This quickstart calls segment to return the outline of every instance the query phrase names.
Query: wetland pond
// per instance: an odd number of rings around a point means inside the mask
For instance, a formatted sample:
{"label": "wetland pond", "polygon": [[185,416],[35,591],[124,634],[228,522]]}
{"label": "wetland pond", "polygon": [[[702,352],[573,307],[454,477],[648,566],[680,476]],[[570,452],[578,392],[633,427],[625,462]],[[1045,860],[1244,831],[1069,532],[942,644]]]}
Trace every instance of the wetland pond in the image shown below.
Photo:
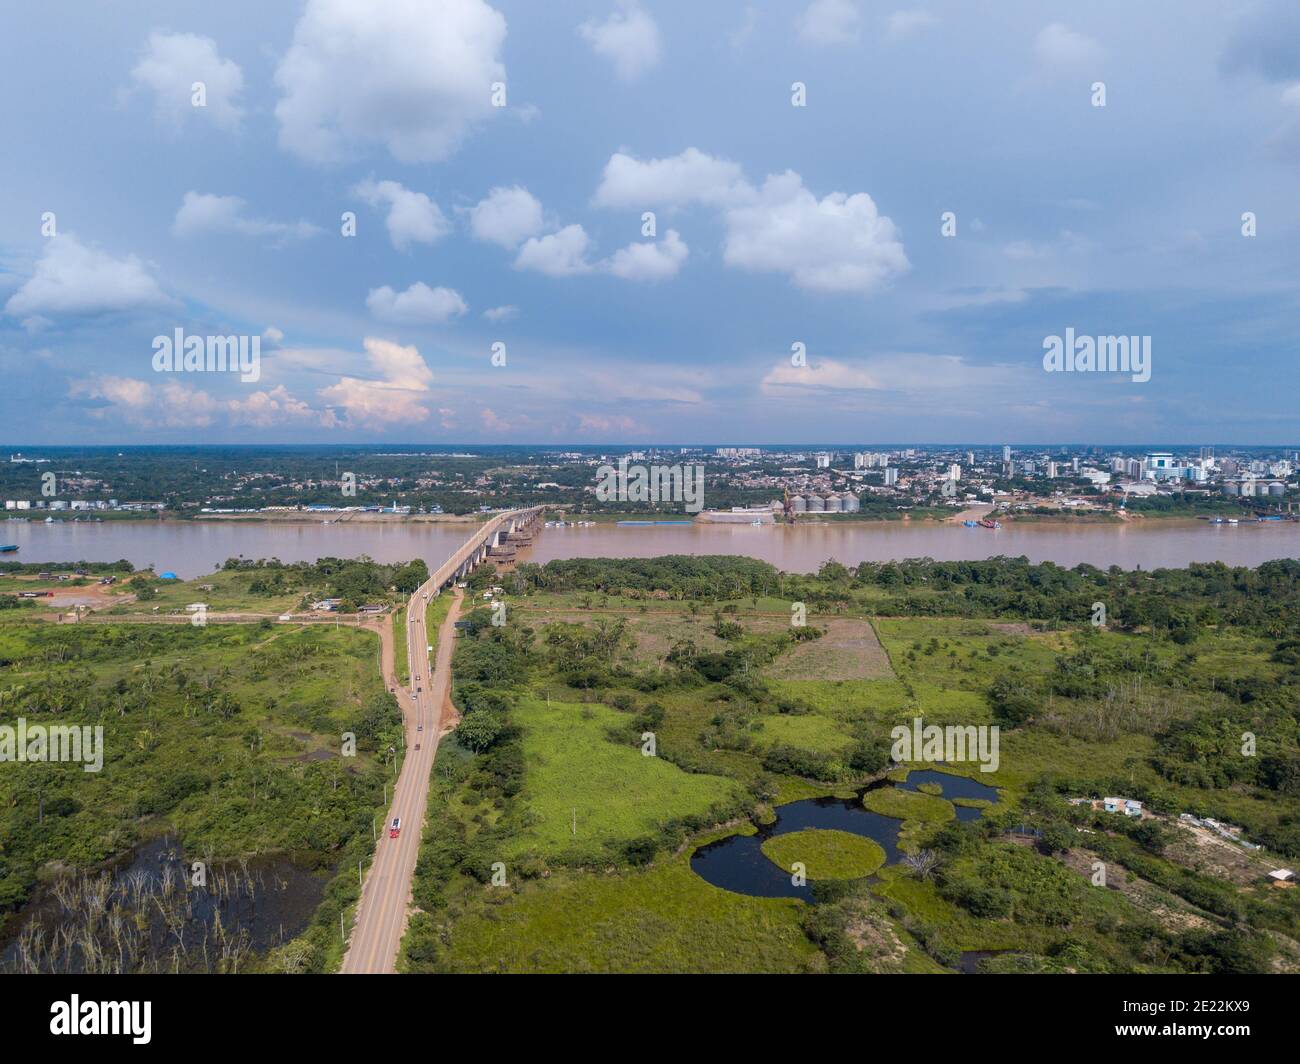
{"label": "wetland pond", "polygon": [[233,972],[241,969],[255,956],[289,941],[304,930],[324,895],[327,876],[302,869],[284,858],[262,857],[208,867],[205,886],[191,885],[192,867],[174,839],[165,836],[146,841],[122,859],[97,872],[67,874],[39,888],[31,901],[12,919],[0,941],[0,972],[116,973],[121,972]]}
{"label": "wetland pond", "polygon": [[[776,836],[809,829],[837,830],[869,838],[883,848],[886,864],[896,864],[902,856],[896,844],[902,821],[864,808],[861,800],[866,791],[889,785],[912,791],[927,783],[941,786],[943,798],[983,799],[995,803],[998,799],[997,789],[969,778],[928,769],[911,771],[902,785],[883,779],[858,790],[853,798],[823,797],[792,802],[776,808],[774,822],[760,825],[754,835],[733,835],[700,847],[691,857],[691,869],[712,885],[737,893],[757,897],[787,897],[810,900],[812,892],[812,880],[803,886],[794,886],[790,871],[780,868],[761,851],[762,843]],[[957,819],[965,821],[980,817],[981,808],[956,806]]]}

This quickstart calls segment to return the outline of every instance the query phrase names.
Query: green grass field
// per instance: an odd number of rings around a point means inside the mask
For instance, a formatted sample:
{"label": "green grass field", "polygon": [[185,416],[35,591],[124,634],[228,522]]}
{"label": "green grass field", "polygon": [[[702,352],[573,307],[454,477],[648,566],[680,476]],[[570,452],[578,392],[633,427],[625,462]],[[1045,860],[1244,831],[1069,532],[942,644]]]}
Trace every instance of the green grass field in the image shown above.
{"label": "green grass field", "polygon": [[741,789],[733,781],[713,776],[688,774],[661,758],[644,756],[638,746],[610,742],[606,731],[626,724],[626,716],[600,704],[551,703],[533,698],[520,701],[512,714],[523,732],[526,779],[522,796],[525,824],[509,845],[508,857],[530,852],[574,862],[598,861],[620,844],[655,832],[669,820],[706,814],[713,807],[735,802]]}
{"label": "green grass field", "polygon": [[457,972],[689,973],[765,972],[790,973],[820,969],[820,955],[800,929],[801,903],[788,899],[757,899],[718,890],[695,875],[683,854],[641,872],[566,874],[544,883],[532,882],[516,891],[482,886],[471,911],[453,926],[443,962],[445,970]]}
{"label": "green grass field", "polygon": [[882,848],[872,840],[855,834],[836,830],[808,829],[775,836],[764,841],[761,848],[764,855],[785,872],[791,872],[796,864],[801,864],[808,879],[855,879],[871,875],[884,864],[885,854]]}

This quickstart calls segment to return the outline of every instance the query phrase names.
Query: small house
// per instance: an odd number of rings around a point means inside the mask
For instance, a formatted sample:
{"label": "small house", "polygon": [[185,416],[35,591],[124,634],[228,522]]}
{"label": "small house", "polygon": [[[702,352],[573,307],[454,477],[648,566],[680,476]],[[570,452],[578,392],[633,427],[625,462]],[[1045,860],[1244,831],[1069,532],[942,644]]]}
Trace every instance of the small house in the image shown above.
{"label": "small house", "polygon": [[1142,813],[1142,802],[1120,797],[1104,797],[1103,802],[1103,810],[1109,813],[1118,813],[1132,817],[1140,817]]}

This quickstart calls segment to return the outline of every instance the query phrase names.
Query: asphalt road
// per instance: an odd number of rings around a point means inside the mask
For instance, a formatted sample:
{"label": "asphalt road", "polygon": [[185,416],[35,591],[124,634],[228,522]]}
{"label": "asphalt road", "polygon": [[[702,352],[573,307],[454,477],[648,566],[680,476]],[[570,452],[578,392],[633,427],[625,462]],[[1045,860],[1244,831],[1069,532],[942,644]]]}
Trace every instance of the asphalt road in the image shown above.
{"label": "asphalt road", "polygon": [[[412,596],[407,609],[408,660],[412,663],[412,692],[403,688],[398,677],[397,695],[406,725],[407,754],[400,771],[387,818],[381,830],[374,860],[366,876],[351,939],[342,967],[344,973],[394,973],[400,942],[407,922],[412,881],[426,813],[431,771],[441,730],[443,710],[448,701],[454,634],[462,596],[460,589],[452,589],[455,599],[439,630],[433,677],[427,675],[429,637],[425,625],[425,591],[432,592],[427,584]],[[402,819],[398,839],[388,837],[393,817]]]}

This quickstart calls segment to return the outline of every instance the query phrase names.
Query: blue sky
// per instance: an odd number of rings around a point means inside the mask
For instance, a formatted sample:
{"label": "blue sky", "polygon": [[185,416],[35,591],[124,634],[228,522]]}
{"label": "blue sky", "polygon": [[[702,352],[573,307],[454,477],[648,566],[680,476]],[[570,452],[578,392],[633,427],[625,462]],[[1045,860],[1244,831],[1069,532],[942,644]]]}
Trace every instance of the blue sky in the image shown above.
{"label": "blue sky", "polygon": [[[1300,9],[1294,3],[938,3],[802,0],[798,3],[538,3],[471,0],[314,0],[296,4],[70,4],[13,14],[1,44],[0,417],[6,443],[967,441],[1295,443],[1300,232]],[[1151,336],[1151,378],[1043,371],[1043,340],[1070,327],[1080,334]],[[153,338],[185,334],[259,336],[261,376],[154,372]],[[955,213],[956,236],[941,235],[943,212]],[[793,83],[806,86],[806,107],[791,106]],[[343,212],[355,213],[356,236],[342,235]],[[1253,212],[1257,235],[1243,236],[1242,213]]]}

